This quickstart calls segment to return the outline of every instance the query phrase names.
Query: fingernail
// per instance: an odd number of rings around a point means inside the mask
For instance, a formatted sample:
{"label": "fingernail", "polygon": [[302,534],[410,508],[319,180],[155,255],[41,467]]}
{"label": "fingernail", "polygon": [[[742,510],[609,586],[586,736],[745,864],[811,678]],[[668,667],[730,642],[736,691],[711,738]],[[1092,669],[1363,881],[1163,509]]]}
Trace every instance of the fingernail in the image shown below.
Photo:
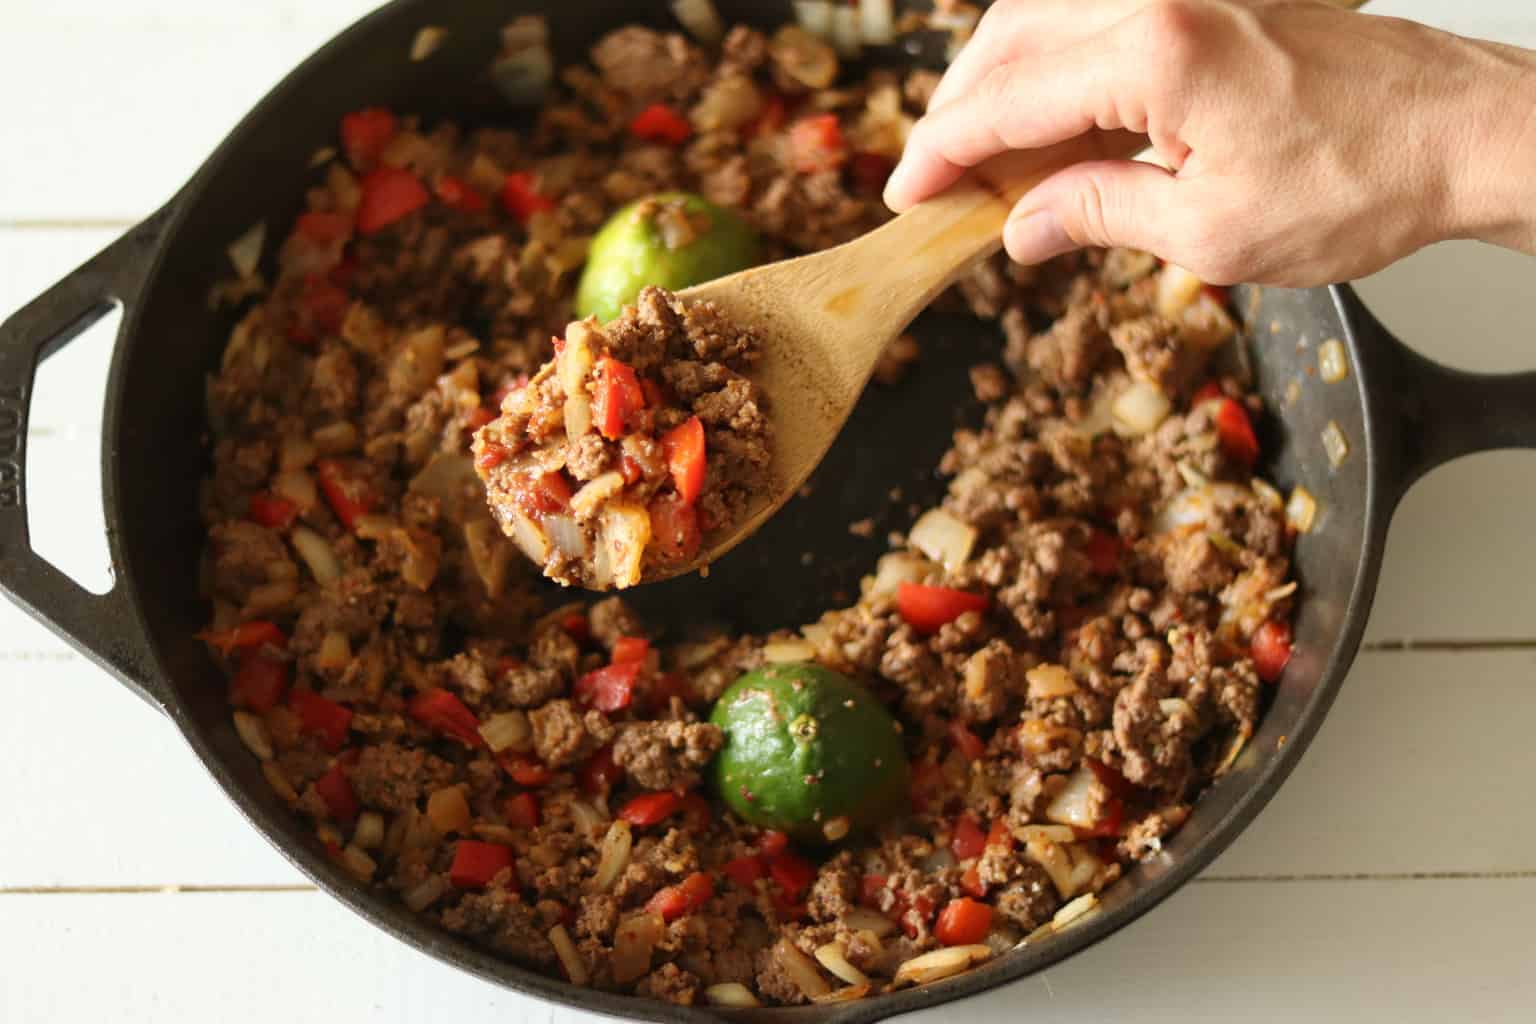
{"label": "fingernail", "polygon": [[1054,211],[1042,208],[1015,215],[1006,223],[1003,234],[1004,243],[1010,257],[1019,263],[1032,264],[1043,262],[1053,257],[1077,248]]}
{"label": "fingernail", "polygon": [[883,191],[882,197],[885,204],[895,212],[900,212],[904,209],[904,205],[898,205],[905,193],[905,189],[912,172],[912,165],[910,161],[902,159],[889,175]]}

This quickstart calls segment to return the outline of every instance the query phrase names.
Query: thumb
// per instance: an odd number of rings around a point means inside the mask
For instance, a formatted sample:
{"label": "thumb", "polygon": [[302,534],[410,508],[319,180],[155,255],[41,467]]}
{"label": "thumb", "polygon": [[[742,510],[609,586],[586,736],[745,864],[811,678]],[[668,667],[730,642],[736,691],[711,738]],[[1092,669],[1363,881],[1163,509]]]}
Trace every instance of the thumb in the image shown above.
{"label": "thumb", "polygon": [[1018,202],[1004,227],[1003,240],[1010,257],[1021,264],[1035,264],[1075,249],[1090,246],[1124,246],[1165,255],[1176,230],[1186,188],[1168,171],[1155,165],[1133,161],[1100,161],[1075,164],[1040,183]]}

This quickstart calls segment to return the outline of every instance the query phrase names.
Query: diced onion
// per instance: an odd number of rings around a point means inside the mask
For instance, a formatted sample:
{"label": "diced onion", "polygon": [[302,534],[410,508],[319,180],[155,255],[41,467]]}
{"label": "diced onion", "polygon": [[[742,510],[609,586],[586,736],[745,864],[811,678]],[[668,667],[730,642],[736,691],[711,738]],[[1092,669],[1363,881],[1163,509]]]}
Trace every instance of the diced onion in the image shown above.
{"label": "diced onion", "polygon": [[809,661],[814,659],[816,652],[815,648],[811,643],[801,640],[777,640],[765,644],[762,650],[764,661],[774,664]]}
{"label": "diced onion", "polygon": [[492,752],[497,753],[508,750],[525,751],[531,747],[531,728],[526,714],[518,709],[492,715],[478,727],[478,731]]}
{"label": "diced onion", "polygon": [[743,984],[736,982],[728,982],[710,986],[704,990],[704,997],[711,1005],[730,1008],[755,1008],[761,1005],[751,991]]}
{"label": "diced onion", "polygon": [[317,447],[322,453],[331,455],[344,454],[353,450],[358,443],[358,434],[355,425],[348,421],[339,421],[316,429],[312,435],[312,439]]}
{"label": "diced onion", "polygon": [[255,224],[227,247],[227,254],[238,277],[243,279],[253,276],[258,269],[266,234],[266,226],[264,221]]}
{"label": "diced onion", "polygon": [[1095,776],[1086,767],[1080,767],[1069,776],[1066,783],[1051,802],[1045,807],[1044,817],[1053,822],[1080,828],[1091,829],[1099,823],[1095,811],[1095,805],[1102,801],[1097,800],[1098,788]]}
{"label": "diced onion", "polygon": [[1076,894],[1072,872],[1072,862],[1065,845],[1041,840],[1029,840],[1026,845],[1026,857],[1042,868],[1050,878],[1059,895],[1064,899],[1070,898]]}
{"label": "diced onion", "polygon": [[664,935],[664,922],[658,914],[639,914],[620,923],[616,929],[609,964],[614,980],[622,985],[637,979],[649,971],[651,958],[654,948]]}
{"label": "diced onion", "polygon": [[841,980],[851,985],[866,984],[869,980],[865,974],[847,960],[845,947],[840,941],[822,945],[815,950],[815,959],[828,971]]}
{"label": "diced onion", "polygon": [[1151,433],[1166,419],[1173,407],[1170,401],[1151,381],[1133,380],[1128,388],[1115,397],[1110,407],[1112,426],[1121,436],[1138,437]]}
{"label": "diced onion", "polygon": [[593,836],[607,824],[607,819],[591,804],[581,800],[573,800],[569,806],[571,817],[579,833],[584,836]]}
{"label": "diced onion", "polygon": [[351,646],[347,634],[338,630],[333,630],[325,633],[315,657],[315,663],[318,668],[328,671],[342,671],[352,660]]}
{"label": "diced onion", "polygon": [[824,995],[812,998],[812,1002],[821,1005],[846,1002],[863,998],[868,995],[872,988],[872,984],[868,982],[861,984],[851,985],[833,990]]}
{"label": "diced onion", "polygon": [[462,787],[456,786],[449,786],[435,791],[429,796],[427,806],[427,817],[438,832],[445,834],[467,830],[473,817]]}
{"label": "diced onion", "polygon": [[519,840],[519,834],[508,826],[494,823],[478,823],[473,825],[471,831],[477,837],[487,841],[509,846],[514,846]]}
{"label": "diced onion", "polygon": [[307,527],[297,525],[290,534],[290,539],[296,551],[309,568],[313,576],[322,586],[328,585],[341,577],[342,571],[341,566],[328,541]]}
{"label": "diced onion", "polygon": [[424,26],[418,31],[413,39],[409,55],[411,61],[418,62],[426,59],[436,52],[446,38],[448,33],[446,29],[440,26]]}
{"label": "diced onion", "polygon": [[1313,528],[1317,512],[1317,501],[1304,486],[1298,485],[1293,490],[1285,506],[1286,524],[1298,533],[1307,533]]}
{"label": "diced onion", "polygon": [[305,469],[313,462],[317,454],[314,442],[309,438],[297,435],[290,435],[283,439],[279,452],[279,469],[285,472]]}
{"label": "diced onion", "polygon": [[1076,841],[1076,832],[1072,827],[1065,825],[1044,825],[1032,824],[1022,826],[1017,829],[1017,835],[1027,843],[1031,842],[1070,843]]}
{"label": "diced onion", "polygon": [[270,761],[274,756],[274,752],[268,732],[262,720],[249,712],[238,710],[233,713],[233,722],[236,733],[247,748],[261,761]]}
{"label": "diced onion", "polygon": [[671,9],[674,15],[696,40],[707,46],[712,46],[721,40],[725,28],[712,0],[672,0]]}
{"label": "diced onion", "polygon": [[951,976],[964,970],[973,964],[988,959],[992,954],[991,948],[985,945],[969,945],[942,948],[913,958],[901,964],[898,968],[892,982],[892,987],[899,987],[905,984],[922,984]]}
{"label": "diced onion", "polygon": [[1078,920],[1096,907],[1098,903],[1097,895],[1090,893],[1085,893],[1069,902],[1060,908],[1052,919],[1051,924],[1055,929],[1061,929]]}
{"label": "diced onion", "polygon": [[911,553],[898,551],[886,554],[878,560],[876,573],[864,596],[871,598],[894,594],[902,582],[917,582],[933,567],[927,561]]}
{"label": "diced onion", "polygon": [[365,851],[353,845],[349,845],[342,851],[341,862],[344,868],[355,877],[364,882],[370,881],[377,870],[377,864]]}
{"label": "diced onion", "polygon": [[523,16],[515,19],[504,27],[501,34],[503,54],[492,67],[493,82],[506,100],[516,105],[537,105],[542,102],[548,86],[554,77],[554,62],[548,46],[548,29],[544,18],[536,16]]}
{"label": "diced onion", "polygon": [[1078,691],[1078,687],[1071,673],[1063,666],[1056,664],[1041,664],[1027,670],[1025,674],[1028,685],[1028,695],[1030,699],[1049,699],[1072,695]]}
{"label": "diced onion", "polygon": [[621,589],[639,583],[644,552],[651,539],[651,525],[649,515],[643,506],[627,501],[610,501],[602,510],[601,548],[606,555],[613,585]]}
{"label": "diced onion", "polygon": [[849,929],[855,931],[869,931],[879,938],[889,935],[897,929],[895,922],[873,910],[862,907],[853,907],[842,915],[841,921]]}
{"label": "diced onion", "polygon": [[813,999],[831,992],[831,986],[817,970],[814,962],[786,938],[781,938],[774,946],[772,955],[783,972],[807,998]]}
{"label": "diced onion", "polygon": [[487,519],[477,519],[464,525],[463,530],[465,545],[471,557],[471,561],[485,588],[487,595],[493,598],[499,597],[504,590],[511,558],[511,549],[494,523]]}
{"label": "diced onion", "polygon": [[977,530],[942,509],[934,508],[924,513],[914,524],[909,534],[909,543],[929,558],[943,565],[946,570],[953,571],[969,559],[977,538]]}
{"label": "diced onion", "polygon": [[[509,522],[512,527],[512,538],[517,545],[530,560],[541,566],[547,561],[551,550],[551,539],[539,524],[518,509],[512,509],[507,512]],[[563,519],[575,528],[574,522],[567,517],[547,517],[551,520]]]}
{"label": "diced onion", "polygon": [[1284,504],[1284,499],[1278,490],[1262,478],[1256,477],[1250,481],[1250,486],[1256,496],[1262,504],[1271,509],[1276,510],[1281,509]]}
{"label": "diced onion", "polygon": [[292,501],[302,513],[311,510],[318,504],[319,498],[315,483],[309,473],[300,469],[281,473],[273,480],[273,493]]}
{"label": "diced onion", "polygon": [[840,815],[824,821],[822,828],[823,836],[830,842],[836,842],[846,837],[849,833],[851,826],[850,819],[845,815]]}
{"label": "diced onion", "polygon": [[554,948],[569,981],[577,985],[586,985],[590,976],[586,965],[570,936],[563,925],[555,925],[546,935]]}
{"label": "diced onion", "polygon": [[1326,383],[1334,383],[1344,380],[1348,374],[1347,355],[1342,341],[1336,338],[1330,338],[1319,345],[1318,356],[1320,376]]}
{"label": "diced onion", "polygon": [[582,486],[570,500],[570,508],[581,518],[591,517],[601,505],[620,492],[624,486],[624,476],[617,470],[602,473]]}
{"label": "diced onion", "polygon": [[359,815],[354,831],[352,844],[363,849],[375,849],[382,844],[385,832],[384,820],[381,814],[375,811],[367,811]]}
{"label": "diced onion", "polygon": [[440,898],[446,890],[446,884],[440,875],[432,875],[421,883],[403,892],[401,898],[408,909],[418,913],[425,910]]}
{"label": "diced onion", "polygon": [[1332,468],[1337,469],[1343,464],[1350,451],[1348,441],[1336,421],[1330,420],[1321,433],[1322,442],[1330,464]]}
{"label": "diced onion", "polygon": [[830,36],[832,29],[834,5],[828,0],[795,0],[793,6],[797,22],[802,29],[814,35],[825,38]]}
{"label": "diced onion", "polygon": [[262,772],[267,782],[282,800],[289,804],[297,803],[299,797],[288,778],[275,760],[263,761],[261,765]]}
{"label": "diced onion", "polygon": [[613,822],[609,827],[601,846],[599,863],[594,879],[594,888],[600,892],[608,890],[619,877],[628,865],[632,846],[632,832],[629,823],[621,819]]}
{"label": "diced onion", "polygon": [[1157,312],[1170,320],[1178,321],[1185,310],[1200,297],[1204,284],[1197,276],[1182,267],[1170,263],[1165,265],[1158,277],[1155,304]]}
{"label": "diced onion", "polygon": [[860,19],[859,30],[863,43],[878,46],[891,44],[895,39],[895,24],[892,0],[859,0],[858,7]]}
{"label": "diced onion", "polygon": [[1178,319],[1179,337],[1184,341],[1200,349],[1209,350],[1219,347],[1231,338],[1236,332],[1236,324],[1222,304],[1208,294],[1201,292],[1191,304],[1182,311]]}

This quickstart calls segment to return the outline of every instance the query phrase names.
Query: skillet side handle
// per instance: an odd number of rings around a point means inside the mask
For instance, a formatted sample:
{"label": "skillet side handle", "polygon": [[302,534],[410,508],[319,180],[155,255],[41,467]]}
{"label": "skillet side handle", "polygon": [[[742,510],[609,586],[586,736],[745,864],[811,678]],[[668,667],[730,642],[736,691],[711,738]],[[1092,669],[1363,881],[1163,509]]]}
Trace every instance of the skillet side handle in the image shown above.
{"label": "skillet side handle", "polygon": [[1428,471],[1462,456],[1488,450],[1536,448],[1536,371],[1511,374],[1480,374],[1453,369],[1422,356],[1392,335],[1369,311],[1351,288],[1337,291],[1349,321],[1357,326],[1360,345],[1369,355],[1373,370],[1370,403],[1373,433],[1383,446],[1385,479],[1396,501]]}
{"label": "skillet side handle", "polygon": [[[168,206],[145,220],[0,324],[0,591],[90,659],[110,672],[162,712],[165,704],[147,638],[142,633],[122,585],[100,596],[86,591],[33,551],[29,538],[26,505],[26,448],[32,387],[38,365],[120,304],[125,309],[124,326],[138,298],[153,254],[171,210]],[[112,453],[102,452],[102,472],[109,472]],[[115,556],[117,540],[108,537]]]}

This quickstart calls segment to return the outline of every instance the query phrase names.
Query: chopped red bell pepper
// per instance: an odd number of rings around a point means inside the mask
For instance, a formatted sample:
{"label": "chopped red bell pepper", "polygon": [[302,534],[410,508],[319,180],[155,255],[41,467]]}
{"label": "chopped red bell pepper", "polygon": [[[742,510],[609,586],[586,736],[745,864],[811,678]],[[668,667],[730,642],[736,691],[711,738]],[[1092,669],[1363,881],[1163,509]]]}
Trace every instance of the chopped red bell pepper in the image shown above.
{"label": "chopped red bell pepper", "polygon": [[487,441],[483,446],[481,452],[475,459],[476,468],[482,471],[488,472],[503,462],[510,454],[510,450],[505,446],[497,442]]}
{"label": "chopped red bell pepper", "polygon": [[540,804],[537,796],[530,792],[523,792],[510,797],[505,803],[504,812],[509,824],[515,827],[530,829],[538,826],[540,819]]}
{"label": "chopped red bell pepper", "polygon": [[1230,299],[1229,287],[1210,284],[1202,284],[1202,293],[1211,299],[1224,309],[1228,308]]}
{"label": "chopped red bell pepper", "polygon": [[253,521],[267,528],[283,530],[292,526],[300,511],[295,502],[265,491],[251,496],[248,507],[248,517]]}
{"label": "chopped red bell pepper", "polygon": [[326,245],[350,237],[353,227],[352,218],[346,214],[329,211],[306,211],[295,220],[295,233],[307,240],[320,245]]}
{"label": "chopped red bell pepper", "polygon": [[714,885],[709,875],[703,872],[695,872],[676,885],[666,887],[656,893],[646,904],[647,911],[662,916],[663,920],[669,922],[703,907],[714,896]]}
{"label": "chopped red bell pepper", "polygon": [[315,464],[319,485],[330,506],[344,526],[350,530],[354,527],[357,519],[371,512],[375,505],[375,497],[363,482],[339,459],[321,459]]}
{"label": "chopped red bell pepper", "polygon": [[328,272],[327,277],[331,282],[344,289],[350,289],[361,266],[361,262],[355,253],[348,253],[343,255],[342,259]]}
{"label": "chopped red bell pepper", "polygon": [[667,562],[688,561],[697,555],[702,543],[702,532],[696,507],[684,503],[680,496],[664,495],[655,499],[648,508],[652,531],[652,546],[658,557]]}
{"label": "chopped red bell pepper", "polygon": [[227,657],[237,651],[242,651],[267,646],[284,649],[287,644],[287,637],[277,625],[267,620],[249,620],[224,631],[200,633],[198,637]]}
{"label": "chopped red bell pepper", "polygon": [[430,194],[417,176],[410,171],[398,168],[380,167],[367,175],[361,183],[361,195],[356,217],[357,230],[364,235],[374,234],[428,205]]}
{"label": "chopped red bell pepper", "polygon": [[308,690],[293,690],[289,695],[289,706],[299,715],[301,732],[320,738],[323,746],[333,752],[338,751],[345,745],[353,716],[352,710],[343,705]]}
{"label": "chopped red bell pepper", "polygon": [[962,891],[968,895],[977,899],[984,899],[987,893],[987,885],[980,878],[978,865],[974,864],[966,869],[962,875],[959,885]]}
{"label": "chopped red bell pepper", "polygon": [[1101,530],[1092,530],[1084,549],[1094,576],[1109,577],[1117,574],[1122,550],[1121,542],[1117,536]]}
{"label": "chopped red bell pepper", "polygon": [[1254,633],[1250,642],[1250,653],[1257,673],[1263,681],[1273,683],[1279,679],[1292,656],[1293,646],[1292,630],[1289,624],[1280,620],[1271,619],[1262,624]]}
{"label": "chopped red bell pepper", "polygon": [[1190,407],[1193,410],[1208,401],[1220,400],[1226,397],[1218,380],[1208,380],[1192,396]]}
{"label": "chopped red bell pepper", "polygon": [[850,174],[857,186],[869,193],[878,194],[882,192],[889,177],[895,166],[895,161],[883,154],[864,152],[854,154],[850,162]]}
{"label": "chopped red bell pepper", "polygon": [[625,486],[631,486],[640,482],[644,474],[643,466],[631,456],[626,454],[621,457],[620,464],[620,470],[624,478]]}
{"label": "chopped red bell pepper", "polygon": [[766,877],[766,869],[760,856],[749,855],[736,858],[725,863],[720,870],[739,887],[751,891],[756,881]]}
{"label": "chopped red bell pepper", "polygon": [[250,651],[241,658],[230,684],[230,702],[236,706],[260,713],[268,712],[280,702],[289,683],[289,669],[287,663],[260,651]]}
{"label": "chopped red bell pepper", "polygon": [[772,902],[778,918],[782,922],[803,920],[808,916],[809,910],[805,900],[797,899],[780,888],[770,889]]}
{"label": "chopped red bell pepper", "polygon": [[951,721],[948,727],[948,732],[958,751],[969,761],[975,761],[981,758],[985,750],[985,743],[970,730],[964,723],[957,719]]}
{"label": "chopped red bell pepper", "polygon": [[449,873],[450,882],[459,889],[476,889],[485,887],[501,872],[513,867],[513,851],[507,846],[478,840],[460,839],[456,845],[455,854]]}
{"label": "chopped red bell pepper", "polygon": [[632,662],[643,662],[649,654],[651,644],[645,638],[637,637],[621,636],[614,643],[611,654],[611,661],[614,665]]}
{"label": "chopped red bell pepper", "polygon": [[1257,462],[1260,455],[1260,447],[1247,411],[1235,399],[1223,398],[1214,410],[1214,420],[1221,447],[1228,458],[1246,468],[1250,468]]}
{"label": "chopped red bell pepper", "polygon": [[435,730],[458,739],[470,748],[482,748],[486,746],[486,742],[479,732],[479,722],[476,716],[455,694],[440,688],[421,691],[411,699],[407,707],[408,714],[417,721]]}
{"label": "chopped red bell pepper", "polygon": [[642,662],[632,661],[612,664],[587,673],[577,679],[573,691],[576,700],[580,703],[606,713],[613,713],[629,707],[632,702],[635,686],[644,667]]}
{"label": "chopped red bell pepper", "polygon": [[706,466],[706,441],[704,427],[698,416],[692,416],[685,422],[662,435],[661,441],[672,480],[684,504],[691,505],[697,500],[703,489]]}
{"label": "chopped red bell pepper", "polygon": [[974,816],[968,812],[960,815],[956,822],[951,841],[951,850],[957,859],[964,860],[981,856],[986,846],[986,836]]}
{"label": "chopped red bell pepper", "polygon": [[900,901],[900,927],[909,938],[915,939],[932,918],[934,910],[934,903],[929,897],[920,895],[914,898],[909,905],[902,906],[906,901]]}
{"label": "chopped red bell pepper", "polygon": [[568,634],[580,642],[584,642],[590,639],[590,623],[587,615],[582,612],[571,612],[561,620],[561,627]]}
{"label": "chopped red bell pepper", "polygon": [[605,355],[599,362],[595,392],[594,411],[600,433],[608,440],[617,440],[624,436],[626,425],[633,414],[644,408],[644,397],[635,371],[625,363]]}
{"label": "chopped red bell pepper", "polygon": [[985,612],[990,604],[986,596],[948,588],[904,582],[898,585],[896,600],[897,608],[903,619],[920,633],[933,633],[966,612]]}
{"label": "chopped red bell pepper", "polygon": [[789,845],[789,838],[786,833],[776,830],[768,830],[763,832],[759,840],[759,851],[765,857],[773,857],[787,850]]}
{"label": "chopped red bell pepper", "polygon": [[642,110],[632,121],[629,128],[631,134],[638,139],[675,145],[685,142],[692,134],[692,126],[686,118],[675,110],[663,104],[655,103]]}
{"label": "chopped red bell pepper", "polygon": [[554,778],[554,773],[549,767],[530,755],[505,754],[498,758],[498,762],[514,781],[520,785],[531,788],[537,788],[548,784]]}
{"label": "chopped red bell pepper", "polygon": [[362,109],[343,116],[340,126],[340,133],[347,158],[354,168],[360,171],[370,170],[377,162],[383,151],[396,135],[397,122],[394,114],[386,108],[375,107]]}
{"label": "chopped red bell pepper", "polygon": [[701,830],[708,826],[713,817],[713,813],[708,800],[696,792],[689,792],[682,797],[679,812],[687,824],[696,829]]}
{"label": "chopped red bell pepper", "polygon": [[583,765],[579,774],[582,789],[589,794],[606,794],[623,774],[623,770],[614,759],[611,744],[602,748]]}
{"label": "chopped red bell pepper", "polygon": [[526,226],[537,213],[555,209],[556,203],[550,198],[543,195],[537,190],[535,177],[530,171],[509,172],[504,182],[501,198],[503,207],[522,224]]}
{"label": "chopped red bell pepper", "polygon": [[787,849],[766,858],[768,873],[779,887],[790,897],[798,899],[810,886],[816,878],[816,866],[791,850]]}
{"label": "chopped red bell pepper", "polygon": [[798,172],[808,174],[834,170],[843,165],[848,158],[848,150],[836,113],[825,113],[802,118],[794,123],[789,130],[790,165]]}
{"label": "chopped red bell pepper", "polygon": [[934,928],[934,935],[942,943],[948,946],[970,945],[982,942],[990,931],[992,919],[992,908],[988,905],[966,897],[962,897],[949,902],[940,914]]}
{"label": "chopped red bell pepper", "polygon": [[876,873],[867,873],[862,876],[860,886],[860,904],[873,909],[879,909],[880,901],[880,893],[884,891],[888,881],[887,876]]}
{"label": "chopped red bell pepper", "polygon": [[745,133],[747,137],[755,137],[760,138],[777,132],[784,124],[788,110],[785,98],[775,92],[767,97],[757,118],[750,124]]}
{"label": "chopped red bell pepper", "polygon": [[446,206],[464,213],[480,213],[488,209],[488,202],[480,193],[461,179],[447,174],[440,176],[436,184],[436,195]]}
{"label": "chopped red bell pepper", "polygon": [[992,824],[988,832],[985,845],[989,847],[998,847],[1004,849],[1012,849],[1015,843],[1015,839],[1004,818],[998,818]]}
{"label": "chopped red bell pepper", "polygon": [[640,827],[654,825],[668,818],[682,807],[682,798],[668,790],[642,794],[631,799],[620,809],[618,816],[632,825]]}
{"label": "chopped red bell pepper", "polygon": [[359,802],[353,787],[344,772],[342,761],[338,760],[331,765],[326,772],[315,781],[316,790],[324,802],[331,817],[339,822],[349,823],[357,818],[360,808]]}

